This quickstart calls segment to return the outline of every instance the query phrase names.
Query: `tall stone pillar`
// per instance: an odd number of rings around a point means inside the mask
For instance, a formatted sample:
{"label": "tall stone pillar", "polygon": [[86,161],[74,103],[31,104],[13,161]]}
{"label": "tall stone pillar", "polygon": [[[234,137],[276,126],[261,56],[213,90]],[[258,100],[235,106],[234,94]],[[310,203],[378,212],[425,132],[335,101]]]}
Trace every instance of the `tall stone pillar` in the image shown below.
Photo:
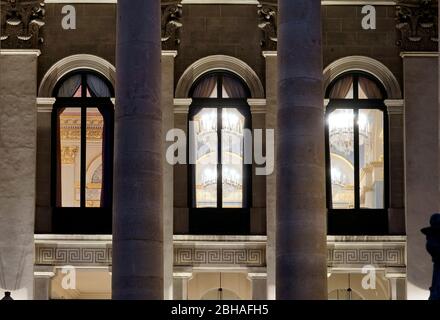
{"label": "tall stone pillar", "polygon": [[[174,182],[173,165],[169,164],[165,158],[166,150],[170,143],[164,143],[163,160],[163,209],[164,265],[164,299],[169,300],[173,300],[173,224],[173,202],[174,194],[173,190]],[[178,51],[164,51],[162,53],[162,86],[161,91],[162,93],[161,100],[163,119],[162,127],[164,140],[168,131],[174,128],[174,60]]]}
{"label": "tall stone pillar", "polygon": [[278,0],[279,19],[278,34],[278,104],[277,167],[277,215],[276,228],[277,232],[276,247],[276,289],[277,299],[327,299],[326,234],[324,135],[324,119],[322,81],[321,16],[321,0]]}
{"label": "tall stone pillar", "polygon": [[[266,215],[267,237],[266,253],[267,269],[267,300],[274,300],[276,296],[276,214],[276,165],[274,171],[271,175],[266,176]],[[273,129],[277,128],[277,80],[278,76],[277,55],[277,51],[264,51],[263,55],[266,61],[266,101],[267,105],[266,118],[266,129]],[[277,132],[275,130],[275,141],[278,140],[276,136]],[[276,161],[276,156],[273,160]],[[275,154],[276,152],[276,145],[275,147]]]}
{"label": "tall stone pillar", "polygon": [[388,210],[388,219],[389,233],[398,235],[405,234],[405,211],[404,207],[405,203],[404,192],[405,187],[404,182],[404,117],[403,113],[404,107],[404,103],[403,99],[395,99],[391,100],[384,100],[387,107],[388,115],[389,141],[389,202],[390,206]]}
{"label": "tall stone pillar", "polygon": [[141,0],[119,0],[118,4],[117,17],[117,37],[116,54],[117,80],[116,93],[114,195],[112,293],[113,299],[163,299],[163,231],[162,216],[163,192],[162,183],[163,161],[162,113],[160,101],[161,93],[161,29],[160,0],[147,1]]}
{"label": "tall stone pillar", "polygon": [[37,80],[37,58],[40,53],[40,50],[25,49],[17,50],[0,49],[0,56],[0,296],[3,297],[3,291],[11,291],[12,299],[33,299],[34,271],[34,223],[36,196],[36,140],[37,120],[36,102]]}
{"label": "tall stone pillar", "polygon": [[403,58],[404,98],[405,138],[405,201],[407,245],[407,299],[412,300],[426,300],[429,296],[429,288],[431,284],[432,267],[431,258],[425,249],[425,238],[420,231],[427,223],[433,213],[438,211],[440,204],[438,183],[439,179],[439,157],[438,146],[439,124],[438,117],[439,113],[438,98],[438,57],[436,52],[409,52],[401,54]]}

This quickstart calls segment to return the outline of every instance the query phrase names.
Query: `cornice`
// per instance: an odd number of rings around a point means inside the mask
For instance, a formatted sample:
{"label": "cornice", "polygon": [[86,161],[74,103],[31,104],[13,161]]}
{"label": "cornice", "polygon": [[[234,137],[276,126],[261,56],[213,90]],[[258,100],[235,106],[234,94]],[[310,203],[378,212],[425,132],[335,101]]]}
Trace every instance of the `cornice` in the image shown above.
{"label": "cornice", "polygon": [[42,52],[38,49],[0,49],[0,55],[33,55],[38,57],[41,53]]}

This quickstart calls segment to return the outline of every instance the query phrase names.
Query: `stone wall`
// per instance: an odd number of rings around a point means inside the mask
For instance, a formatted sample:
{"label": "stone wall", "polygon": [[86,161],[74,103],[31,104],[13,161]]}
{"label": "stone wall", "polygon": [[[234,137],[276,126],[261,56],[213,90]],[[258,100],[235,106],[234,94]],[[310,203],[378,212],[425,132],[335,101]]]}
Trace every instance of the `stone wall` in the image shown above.
{"label": "stone wall", "polygon": [[[246,62],[257,74],[266,89],[275,85],[266,83],[266,61],[262,54],[263,49],[260,45],[262,33],[258,26],[259,20],[256,5],[183,5],[178,53],[174,66],[174,86],[187,67],[200,58],[215,54],[231,55]],[[342,57],[353,55],[362,55],[374,58],[385,64],[402,84],[402,61],[399,55],[400,50],[396,43],[398,34],[395,25],[395,6],[376,6],[377,14],[377,30],[362,30],[361,25],[362,16],[361,6],[322,6],[323,30],[323,67]],[[44,39],[38,63],[38,81],[40,81],[49,68],[55,63],[66,56],[82,53],[97,55],[115,65],[116,19],[116,6],[112,4],[75,4],[77,21],[75,30],[63,30],[61,25],[63,4],[46,4]],[[49,162],[50,134],[50,114],[39,114],[38,119],[37,206],[37,232],[47,232],[51,230],[50,221]],[[188,228],[187,190],[186,166],[175,166],[174,171],[174,224],[176,233],[186,233]],[[253,234],[263,234],[266,227],[266,199],[262,195],[266,190],[265,179],[258,177],[253,179],[254,201],[251,220]],[[391,181],[392,206],[400,209],[403,205],[403,179]],[[395,166],[400,161],[403,148],[400,137],[389,136],[394,143],[390,148],[395,151],[393,155],[397,160],[393,162],[393,170],[403,171]],[[186,130],[186,114],[176,114],[174,120],[175,126]],[[393,233],[402,234],[401,218],[402,210],[393,211],[393,219],[399,222],[399,226],[393,229]],[[255,115],[254,128],[264,123]],[[397,120],[393,120],[390,126],[400,126]],[[270,105],[275,97],[267,97]],[[267,108],[273,112],[273,105]]]}
{"label": "stone wall", "polygon": [[116,5],[112,4],[75,4],[76,12],[76,30],[63,30],[61,22],[65,14],[62,14],[62,8],[67,4],[46,4],[46,10],[44,32],[44,43],[41,49],[42,54],[39,58],[38,71],[38,81],[40,82],[42,78],[49,68],[55,63],[65,57],[76,54],[91,54],[96,55],[106,60],[115,66],[116,26]]}
{"label": "stone wall", "polygon": [[[258,27],[257,7],[253,5],[183,5],[179,52],[175,62],[175,85],[185,69],[195,61],[208,55],[219,54],[231,55],[240,59],[250,65],[265,85],[265,63],[261,53],[261,31]],[[377,30],[362,30],[361,25],[361,6],[322,6],[323,24],[323,53],[324,66],[342,57],[352,55],[363,55],[372,57],[384,63],[394,74],[401,84],[402,66],[397,43],[397,32],[395,24],[395,6],[376,6],[377,14]],[[112,4],[76,4],[77,30],[63,30],[61,25],[63,4],[47,4],[44,31],[44,42],[38,68],[38,79],[41,80],[45,73],[55,62],[69,55],[84,53],[97,55],[115,65],[116,17],[116,6]]]}
{"label": "stone wall", "polygon": [[32,299],[33,295],[34,230],[36,175],[36,142],[37,122],[35,101],[36,97],[36,72],[38,51],[32,50],[24,50],[19,53],[4,50],[0,52],[0,194],[0,293],[3,297],[3,290],[12,291],[13,299]]}
{"label": "stone wall", "polygon": [[400,49],[397,43],[397,38],[398,34],[396,29],[395,10],[395,6],[375,6],[376,10],[377,21],[376,30],[366,30],[362,29],[361,22],[364,16],[361,12],[362,6],[322,6],[323,24],[323,53],[324,67],[336,60],[343,57],[353,55],[361,55],[373,58],[381,62],[387,66],[397,78],[400,84],[402,83],[402,62],[399,55]]}

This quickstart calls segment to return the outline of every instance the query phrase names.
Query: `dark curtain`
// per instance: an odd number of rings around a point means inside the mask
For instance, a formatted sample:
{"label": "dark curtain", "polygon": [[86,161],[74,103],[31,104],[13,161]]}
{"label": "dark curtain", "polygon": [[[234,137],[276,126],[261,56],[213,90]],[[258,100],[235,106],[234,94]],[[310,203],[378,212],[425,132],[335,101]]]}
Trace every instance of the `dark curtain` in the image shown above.
{"label": "dark curtain", "polygon": [[215,75],[210,75],[212,76],[207,76],[198,83],[193,92],[192,98],[209,98],[217,83],[217,76]]}
{"label": "dark curtain", "polygon": [[350,76],[346,76],[337,81],[333,87],[332,87],[329,98],[332,99],[345,99],[351,88],[353,83],[353,78]]}
{"label": "dark curtain", "polygon": [[87,77],[87,85],[92,92],[95,97],[109,97],[112,95],[108,86],[102,79],[97,76],[92,74],[88,74]]}
{"label": "dark curtain", "polygon": [[71,76],[65,80],[64,80],[57,93],[57,97],[73,97],[75,93],[81,85],[81,74],[78,74]]}
{"label": "dark curtain", "polygon": [[363,77],[359,77],[359,85],[363,92],[364,92],[368,99],[383,99],[381,91],[375,82],[367,78]]}
{"label": "dark curtain", "polygon": [[232,77],[225,75],[223,77],[223,86],[229,98],[246,98],[247,96],[246,91],[241,82],[238,80]]}

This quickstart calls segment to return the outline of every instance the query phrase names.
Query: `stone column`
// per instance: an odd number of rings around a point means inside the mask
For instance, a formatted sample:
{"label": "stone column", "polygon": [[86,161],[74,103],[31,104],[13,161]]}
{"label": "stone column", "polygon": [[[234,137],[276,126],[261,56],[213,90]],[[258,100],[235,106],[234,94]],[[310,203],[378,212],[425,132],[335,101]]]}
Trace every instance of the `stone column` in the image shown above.
{"label": "stone column", "polygon": [[251,283],[251,292],[252,296],[251,299],[254,300],[267,300],[267,274],[265,273],[248,273],[248,276],[247,276]]}
{"label": "stone column", "polygon": [[176,270],[176,272],[174,272],[173,279],[173,300],[188,300],[188,284],[189,280],[191,280],[193,276],[192,270]]}
{"label": "stone column", "polygon": [[[173,224],[173,214],[174,182],[173,165],[169,164],[165,158],[166,150],[171,143],[164,143],[163,160],[163,205],[164,259],[164,299],[169,300],[173,299]],[[166,134],[170,129],[174,128],[174,60],[178,51],[162,51],[162,75],[161,100],[163,119],[163,140],[165,141]]]}
{"label": "stone column", "polygon": [[327,299],[326,234],[324,135],[324,121],[322,79],[321,18],[321,0],[279,0],[278,53],[278,103],[277,170],[277,204],[276,287],[277,299]]}
{"label": "stone column", "polygon": [[163,299],[163,232],[162,215],[163,193],[162,182],[163,160],[162,112],[160,103],[161,91],[161,74],[160,1],[128,0],[120,0],[118,3],[116,59],[117,75],[115,129],[114,208],[113,219],[113,244],[112,293],[113,299]]}
{"label": "stone column", "polygon": [[55,101],[55,98],[37,98],[38,109],[37,120],[37,149],[36,172],[36,203],[35,226],[36,233],[50,233],[52,229],[52,210],[50,193],[51,195],[51,122],[52,106]]}
{"label": "stone column", "polygon": [[390,300],[406,300],[406,268],[387,268],[385,271],[385,279],[387,279],[389,283],[390,293]]}
{"label": "stone column", "polygon": [[396,100],[384,100],[388,111],[389,145],[389,202],[390,206],[388,210],[388,217],[389,233],[400,235],[405,234],[405,214],[404,205],[405,201],[404,194],[404,129],[404,123],[403,106],[404,102],[401,98]]}
{"label": "stone column", "polygon": [[51,279],[55,276],[55,271],[53,266],[35,266],[34,273],[34,300],[50,300]]}
{"label": "stone column", "polygon": [[[267,272],[267,299],[272,300],[276,298],[275,286],[276,280],[276,203],[276,165],[272,174],[266,177],[266,219],[267,241],[266,250]],[[266,129],[276,129],[277,127],[277,83],[278,76],[277,55],[277,51],[267,51],[262,54],[264,55],[266,62],[266,101],[267,105],[266,116]],[[274,160],[276,164],[276,144],[275,147],[275,156]],[[275,131],[275,142],[277,139],[277,132]]]}
{"label": "stone column", "polygon": [[429,289],[431,282],[432,268],[431,259],[425,248],[425,239],[420,230],[425,227],[432,214],[438,211],[440,203],[440,198],[438,186],[439,176],[438,170],[439,166],[438,137],[439,133],[438,108],[438,58],[436,52],[426,53],[402,53],[403,61],[404,96],[405,104],[404,111],[405,125],[405,199],[407,246],[407,296],[409,300],[426,300],[429,296]]}
{"label": "stone column", "polygon": [[34,269],[34,225],[36,194],[36,135],[37,121],[36,103],[37,81],[37,58],[40,53],[40,50],[15,50],[1,49],[0,54],[0,294],[3,298],[3,291],[11,291],[12,299],[33,299]]}

